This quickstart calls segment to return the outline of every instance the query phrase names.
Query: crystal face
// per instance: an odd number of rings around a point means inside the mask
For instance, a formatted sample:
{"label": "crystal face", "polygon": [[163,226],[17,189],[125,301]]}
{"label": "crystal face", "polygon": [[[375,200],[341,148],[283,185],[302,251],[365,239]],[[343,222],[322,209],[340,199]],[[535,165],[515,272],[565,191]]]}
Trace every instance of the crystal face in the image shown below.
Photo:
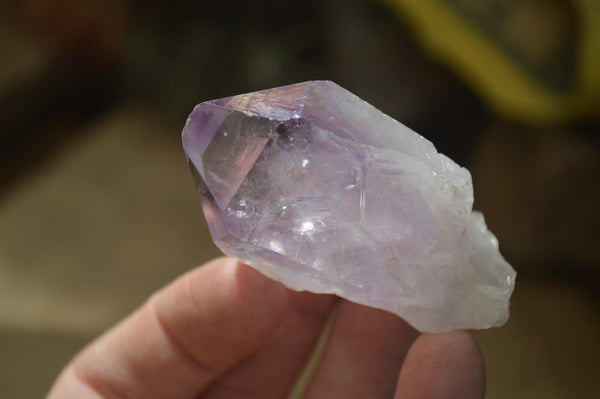
{"label": "crystal face", "polygon": [[443,332],[458,328],[485,328],[503,324],[508,318],[509,299],[514,287],[515,272],[499,253],[497,240],[486,227],[482,213],[472,211],[473,193],[470,173],[436,150],[432,143],[336,84],[328,81],[312,81],[202,103],[196,106],[183,129],[184,150],[193,173],[209,228],[216,245],[226,254],[237,258],[292,289],[335,294],[352,301],[395,313],[422,332]]}

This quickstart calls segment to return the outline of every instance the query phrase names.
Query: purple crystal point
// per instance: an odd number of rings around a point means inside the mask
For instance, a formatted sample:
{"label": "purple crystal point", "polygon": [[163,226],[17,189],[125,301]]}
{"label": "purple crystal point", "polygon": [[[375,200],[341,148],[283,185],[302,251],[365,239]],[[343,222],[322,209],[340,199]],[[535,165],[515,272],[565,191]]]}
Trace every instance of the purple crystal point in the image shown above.
{"label": "purple crystal point", "polygon": [[503,324],[508,316],[509,299],[514,286],[515,272],[499,253],[496,239],[486,227],[482,214],[472,211],[473,195],[470,173],[436,150],[432,143],[334,83],[327,81],[312,81],[202,103],[195,107],[183,130],[184,149],[197,185],[205,215],[214,241],[224,253],[236,257],[291,289],[336,294],[349,300],[395,313],[421,331],[441,332],[459,328],[484,328]]}

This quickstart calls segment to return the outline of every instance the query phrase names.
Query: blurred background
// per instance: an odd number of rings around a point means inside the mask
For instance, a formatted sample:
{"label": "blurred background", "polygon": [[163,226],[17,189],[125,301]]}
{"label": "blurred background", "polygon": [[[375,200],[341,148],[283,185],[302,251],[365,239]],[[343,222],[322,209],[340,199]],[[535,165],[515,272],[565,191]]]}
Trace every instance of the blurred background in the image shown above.
{"label": "blurred background", "polygon": [[439,150],[472,170],[476,197],[475,208],[484,211],[489,227],[498,236],[503,254],[519,273],[509,321],[503,328],[472,332],[483,349],[488,369],[488,398],[591,398],[597,395],[600,349],[600,241],[599,190],[600,154],[600,4],[594,0],[438,0],[224,1],[216,2],[147,0],[0,0],[0,398],[39,398],[45,394],[62,367],[88,341],[126,315],[154,291],[183,272],[219,254],[210,239],[179,140],[185,118],[197,102],[312,79],[332,79],[434,142]]}

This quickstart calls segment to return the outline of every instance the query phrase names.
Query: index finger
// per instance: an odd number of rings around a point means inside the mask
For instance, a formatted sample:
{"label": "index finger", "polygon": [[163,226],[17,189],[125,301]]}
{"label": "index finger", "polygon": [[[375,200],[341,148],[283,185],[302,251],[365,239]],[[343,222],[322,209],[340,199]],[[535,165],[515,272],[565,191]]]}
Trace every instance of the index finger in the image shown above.
{"label": "index finger", "polygon": [[64,370],[49,394],[49,398],[86,398],[107,397],[180,398],[192,396],[203,390],[222,374],[261,347],[277,329],[287,311],[288,301],[286,289],[280,284],[265,277],[253,269],[242,265],[232,258],[220,258],[186,274],[149,299],[141,308],[89,346]]}

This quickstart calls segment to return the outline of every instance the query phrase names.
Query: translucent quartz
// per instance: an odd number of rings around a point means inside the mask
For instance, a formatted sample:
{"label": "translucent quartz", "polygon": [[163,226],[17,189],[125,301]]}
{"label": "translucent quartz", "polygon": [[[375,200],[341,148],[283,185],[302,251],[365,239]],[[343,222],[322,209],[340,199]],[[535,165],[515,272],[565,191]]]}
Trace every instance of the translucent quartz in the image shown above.
{"label": "translucent quartz", "polygon": [[202,103],[195,107],[183,130],[184,149],[193,173],[209,228],[216,245],[226,254],[234,256],[291,289],[334,294],[355,302],[393,312],[423,332],[443,332],[458,328],[485,328],[502,324],[508,319],[509,299],[514,287],[515,272],[499,253],[497,240],[486,227],[482,213],[472,212],[473,194],[470,172],[436,150],[432,143],[336,84],[328,81],[312,81]]}

